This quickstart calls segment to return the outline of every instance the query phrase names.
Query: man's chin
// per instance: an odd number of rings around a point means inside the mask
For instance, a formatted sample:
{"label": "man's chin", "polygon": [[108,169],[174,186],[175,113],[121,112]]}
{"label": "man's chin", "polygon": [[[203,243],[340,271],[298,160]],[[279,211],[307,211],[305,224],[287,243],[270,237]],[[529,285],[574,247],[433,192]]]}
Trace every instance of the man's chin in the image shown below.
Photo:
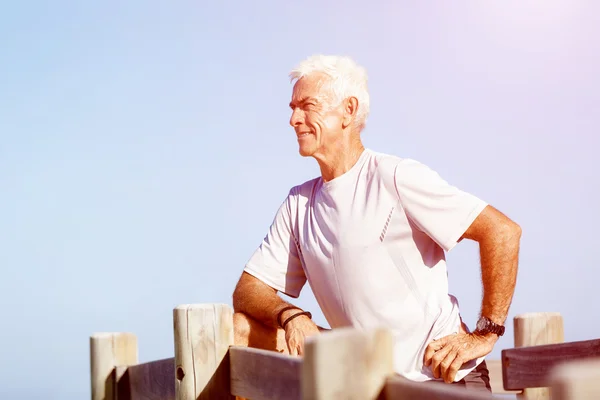
{"label": "man's chin", "polygon": [[301,145],[299,149],[299,154],[303,157],[309,157],[313,155],[315,151],[314,149],[310,148],[303,148]]}

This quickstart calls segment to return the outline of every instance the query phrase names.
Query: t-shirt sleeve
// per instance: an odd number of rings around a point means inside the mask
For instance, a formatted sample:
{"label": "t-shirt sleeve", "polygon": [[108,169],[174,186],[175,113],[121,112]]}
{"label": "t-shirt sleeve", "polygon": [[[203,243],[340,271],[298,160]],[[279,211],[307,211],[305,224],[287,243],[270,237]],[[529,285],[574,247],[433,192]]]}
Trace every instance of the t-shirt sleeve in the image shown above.
{"label": "t-shirt sleeve", "polygon": [[292,190],[279,208],[271,225],[266,235],[245,266],[244,271],[254,276],[273,288],[294,298],[298,297],[307,279],[304,273],[298,251],[292,227],[292,219],[295,200]]}
{"label": "t-shirt sleeve", "polygon": [[450,251],[457,243],[460,238],[475,219],[487,205],[485,201],[450,184],[441,178],[439,174],[427,166],[414,160],[403,160],[396,165],[394,178],[400,201],[409,219],[421,230],[430,237],[446,251]]}

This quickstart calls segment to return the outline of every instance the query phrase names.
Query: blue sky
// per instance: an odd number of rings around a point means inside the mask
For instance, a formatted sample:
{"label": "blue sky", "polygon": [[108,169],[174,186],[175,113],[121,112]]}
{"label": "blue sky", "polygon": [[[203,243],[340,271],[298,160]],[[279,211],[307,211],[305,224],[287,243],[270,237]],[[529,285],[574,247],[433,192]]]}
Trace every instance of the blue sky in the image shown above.
{"label": "blue sky", "polygon": [[[450,182],[487,200],[519,223],[524,230],[517,290],[509,317],[509,329],[492,354],[497,359],[502,348],[512,347],[512,316],[525,312],[556,311],[564,315],[566,341],[600,337],[600,323],[593,298],[599,278],[597,240],[600,163],[597,159],[600,123],[600,6],[591,0],[508,1],[498,2],[301,2],[143,2],[7,2],[0,7],[0,299],[3,306],[0,334],[0,397],[18,400],[36,398],[71,400],[89,397],[89,335],[99,331],[130,331],[138,335],[140,362],[173,356],[172,309],[180,303],[231,303],[231,293],[245,262],[260,242],[289,188],[319,174],[314,160],[300,158],[289,121],[289,70],[306,56],[317,53],[350,55],[369,70],[372,113],[363,136],[366,147],[427,163]],[[460,302],[464,320],[472,327],[479,311],[481,292],[476,244],[463,243],[448,254],[450,287]],[[326,324],[307,286],[297,304],[310,310],[319,324]]]}

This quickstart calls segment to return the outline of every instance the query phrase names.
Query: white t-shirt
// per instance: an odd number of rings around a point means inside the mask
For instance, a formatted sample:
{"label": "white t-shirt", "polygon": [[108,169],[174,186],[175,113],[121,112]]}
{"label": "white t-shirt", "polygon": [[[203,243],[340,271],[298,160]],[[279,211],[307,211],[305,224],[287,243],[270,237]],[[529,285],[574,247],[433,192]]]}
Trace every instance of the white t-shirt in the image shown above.
{"label": "white t-shirt", "polygon": [[[366,149],[352,168],[342,175],[328,182],[319,177],[292,188],[278,211],[266,236],[243,270],[274,288],[296,299],[307,280],[331,328],[352,326],[361,330],[384,326],[394,334],[394,364],[396,372],[411,380],[420,381],[434,379],[431,369],[423,366],[424,352],[430,340],[458,332],[460,324],[458,302],[448,292],[447,272],[444,252],[452,249],[465,231],[487,204],[478,198],[447,183],[435,172],[423,164],[410,159],[404,159]],[[481,358],[465,365],[457,374],[456,381],[460,380],[481,362]]]}

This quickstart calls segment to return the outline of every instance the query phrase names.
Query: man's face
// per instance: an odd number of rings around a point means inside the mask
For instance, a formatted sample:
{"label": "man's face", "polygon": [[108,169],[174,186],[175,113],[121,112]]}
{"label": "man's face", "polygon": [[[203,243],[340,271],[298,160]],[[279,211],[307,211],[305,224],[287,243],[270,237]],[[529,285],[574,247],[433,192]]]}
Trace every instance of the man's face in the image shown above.
{"label": "man's face", "polygon": [[299,145],[299,151],[302,156],[311,156],[326,153],[327,149],[333,149],[335,142],[342,139],[343,110],[339,105],[333,103],[334,97],[329,88],[328,76],[319,74],[314,74],[301,78],[294,86],[290,106],[292,110],[290,125],[294,128]]}

